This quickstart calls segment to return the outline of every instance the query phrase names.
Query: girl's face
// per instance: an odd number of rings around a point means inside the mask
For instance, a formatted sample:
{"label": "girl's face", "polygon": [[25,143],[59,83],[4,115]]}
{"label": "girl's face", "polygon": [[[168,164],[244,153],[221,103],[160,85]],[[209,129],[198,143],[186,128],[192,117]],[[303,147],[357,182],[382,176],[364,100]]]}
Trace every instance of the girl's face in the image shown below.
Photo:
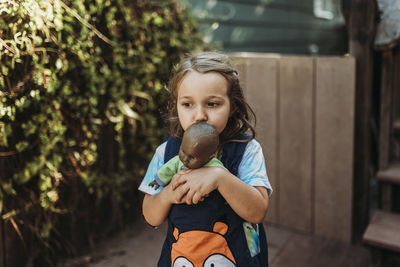
{"label": "girl's face", "polygon": [[228,95],[228,83],[224,76],[216,72],[200,73],[195,71],[191,71],[186,74],[177,89],[177,110],[179,121],[184,131],[192,124],[196,122],[205,122],[215,127],[219,134],[223,131],[231,114],[231,104]]}

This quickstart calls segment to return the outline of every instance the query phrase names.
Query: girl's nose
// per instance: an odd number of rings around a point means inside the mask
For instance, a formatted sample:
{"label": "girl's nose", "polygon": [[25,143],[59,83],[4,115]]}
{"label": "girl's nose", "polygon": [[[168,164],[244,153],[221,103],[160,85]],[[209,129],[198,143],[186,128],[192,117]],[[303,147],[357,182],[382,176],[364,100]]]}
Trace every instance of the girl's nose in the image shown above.
{"label": "girl's nose", "polygon": [[207,115],[204,109],[205,108],[199,107],[196,111],[195,118],[195,122],[198,122],[207,121]]}

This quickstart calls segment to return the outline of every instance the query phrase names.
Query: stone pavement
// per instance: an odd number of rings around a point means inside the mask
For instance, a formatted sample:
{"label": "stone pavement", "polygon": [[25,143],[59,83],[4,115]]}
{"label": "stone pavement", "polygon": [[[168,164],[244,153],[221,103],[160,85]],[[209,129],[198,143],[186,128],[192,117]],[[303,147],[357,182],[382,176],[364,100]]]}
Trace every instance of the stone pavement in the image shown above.
{"label": "stone pavement", "polygon": [[[352,245],[304,234],[266,223],[265,225],[268,239],[270,267],[338,267],[367,267],[371,266],[369,249],[361,245]],[[58,267],[151,267],[155,267],[161,250],[167,228],[166,222],[157,229],[154,229],[146,224],[142,218],[137,222],[129,227],[123,232],[107,240],[105,240],[90,254],[69,261],[63,264]]]}

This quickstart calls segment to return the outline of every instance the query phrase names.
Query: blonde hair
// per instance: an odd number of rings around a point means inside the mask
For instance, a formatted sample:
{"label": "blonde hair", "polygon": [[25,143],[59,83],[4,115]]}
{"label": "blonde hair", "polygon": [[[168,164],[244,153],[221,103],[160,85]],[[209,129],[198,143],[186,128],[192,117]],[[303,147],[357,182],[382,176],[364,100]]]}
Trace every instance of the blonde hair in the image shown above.
{"label": "blonde hair", "polygon": [[168,105],[169,119],[169,125],[170,135],[180,138],[182,138],[184,132],[180,124],[177,111],[177,89],[187,73],[193,71],[201,73],[215,72],[221,74],[228,82],[228,91],[227,93],[231,103],[231,107],[234,111],[228,120],[226,127],[220,135],[220,145],[232,141],[237,141],[238,135],[243,134],[249,131],[252,132],[250,138],[243,141],[248,141],[255,137],[255,130],[250,121],[256,122],[256,117],[253,111],[246,101],[240,84],[237,70],[231,65],[228,56],[217,52],[201,52],[196,54],[186,56],[174,72],[168,86],[170,96]]}

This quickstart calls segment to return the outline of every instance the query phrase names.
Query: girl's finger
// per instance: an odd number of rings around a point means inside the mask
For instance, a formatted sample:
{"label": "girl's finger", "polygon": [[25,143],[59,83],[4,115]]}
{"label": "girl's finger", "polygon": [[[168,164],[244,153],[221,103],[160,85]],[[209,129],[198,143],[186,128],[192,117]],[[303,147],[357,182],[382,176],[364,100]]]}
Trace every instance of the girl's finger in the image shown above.
{"label": "girl's finger", "polygon": [[193,197],[192,200],[193,204],[198,204],[199,201],[202,201],[202,198],[204,201],[204,199],[199,192],[196,192]]}
{"label": "girl's finger", "polygon": [[174,175],[172,179],[171,185],[173,190],[174,190],[180,185],[186,183],[185,177],[184,177],[178,173]]}
{"label": "girl's finger", "polygon": [[188,169],[184,169],[179,171],[175,174],[183,175],[188,173],[192,170]]}
{"label": "girl's finger", "polygon": [[181,178],[181,174],[179,172],[175,174],[174,174],[172,178],[172,181],[179,179],[180,176]]}
{"label": "girl's finger", "polygon": [[172,190],[175,190],[177,188],[181,185],[185,184],[186,182],[186,180],[180,179],[177,181],[172,182]]}
{"label": "girl's finger", "polygon": [[179,187],[177,191],[176,189],[176,195],[175,199],[177,204],[183,203],[185,201],[183,201],[189,190],[189,188],[187,187],[181,186],[183,187]]}
{"label": "girl's finger", "polygon": [[193,197],[194,193],[193,190],[189,190],[186,195],[185,200],[186,198],[186,204],[190,205],[195,203],[193,201]]}

